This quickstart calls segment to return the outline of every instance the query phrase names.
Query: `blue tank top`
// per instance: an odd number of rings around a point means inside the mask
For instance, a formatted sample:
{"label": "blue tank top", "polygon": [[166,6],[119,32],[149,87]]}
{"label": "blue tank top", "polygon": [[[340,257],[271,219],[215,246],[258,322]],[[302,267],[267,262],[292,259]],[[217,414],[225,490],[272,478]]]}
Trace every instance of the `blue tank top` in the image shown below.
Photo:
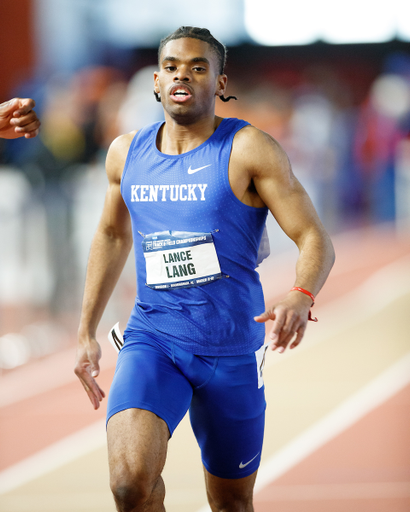
{"label": "blue tank top", "polygon": [[147,331],[168,340],[197,355],[241,355],[255,351],[264,343],[265,325],[257,323],[252,318],[264,311],[265,306],[259,276],[256,271],[258,251],[268,210],[245,205],[233,194],[228,177],[228,168],[233,139],[238,130],[248,125],[245,121],[225,117],[209,139],[195,149],[180,155],[162,154],[156,147],[157,134],[163,122],[150,125],[137,132],[131,144],[122,176],[121,193],[131,215],[137,273],[137,298],[126,329]]}

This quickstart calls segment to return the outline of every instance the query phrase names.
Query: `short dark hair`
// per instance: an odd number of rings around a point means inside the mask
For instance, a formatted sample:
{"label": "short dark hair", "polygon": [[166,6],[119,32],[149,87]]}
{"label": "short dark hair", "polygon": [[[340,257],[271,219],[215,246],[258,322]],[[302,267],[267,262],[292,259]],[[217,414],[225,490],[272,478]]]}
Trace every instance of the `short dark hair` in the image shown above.
{"label": "short dark hair", "polygon": [[184,38],[194,38],[208,43],[217,56],[219,69],[219,74],[224,74],[224,70],[226,62],[227,52],[227,47],[214,38],[208,29],[188,26],[182,26],[163,39],[161,41],[158,50],[158,60],[164,47],[169,41]]}

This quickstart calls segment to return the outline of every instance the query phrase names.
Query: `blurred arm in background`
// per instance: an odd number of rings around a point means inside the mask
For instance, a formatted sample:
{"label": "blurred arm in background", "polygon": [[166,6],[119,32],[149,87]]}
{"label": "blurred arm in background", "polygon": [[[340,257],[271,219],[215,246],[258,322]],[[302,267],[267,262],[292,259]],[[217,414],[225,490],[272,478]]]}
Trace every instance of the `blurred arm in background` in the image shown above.
{"label": "blurred arm in background", "polygon": [[36,106],[34,100],[29,98],[15,98],[1,104],[0,105],[0,138],[13,139],[22,137],[29,138],[34,138],[39,132],[40,125],[41,123],[33,109]]}

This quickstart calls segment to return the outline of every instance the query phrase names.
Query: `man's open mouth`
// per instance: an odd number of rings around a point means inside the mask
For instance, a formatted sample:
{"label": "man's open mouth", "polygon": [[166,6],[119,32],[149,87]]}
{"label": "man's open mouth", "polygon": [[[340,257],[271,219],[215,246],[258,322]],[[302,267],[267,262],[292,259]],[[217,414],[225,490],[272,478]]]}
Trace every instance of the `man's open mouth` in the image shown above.
{"label": "man's open mouth", "polygon": [[185,101],[191,97],[192,95],[191,91],[186,87],[180,86],[174,86],[171,90],[171,94],[170,92],[171,97],[174,101],[181,102]]}
{"label": "man's open mouth", "polygon": [[186,96],[189,94],[184,90],[179,89],[177,90],[173,93],[173,95],[178,96]]}

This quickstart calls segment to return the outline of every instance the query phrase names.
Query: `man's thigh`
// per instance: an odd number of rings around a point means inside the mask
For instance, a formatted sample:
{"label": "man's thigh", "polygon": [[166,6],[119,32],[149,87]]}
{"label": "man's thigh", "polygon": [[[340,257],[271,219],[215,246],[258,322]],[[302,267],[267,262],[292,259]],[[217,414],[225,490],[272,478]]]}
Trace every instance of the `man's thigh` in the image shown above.
{"label": "man's thigh", "polygon": [[119,354],[115,373],[108,400],[107,413],[107,420],[108,426],[117,414],[128,409],[140,409],[149,411],[163,420],[168,426],[170,436],[189,408],[192,396],[192,387],[187,379],[177,367],[172,358],[172,353],[166,353],[155,341],[151,336],[145,333],[135,333],[133,336],[128,336]]}
{"label": "man's thigh", "polygon": [[169,431],[165,421],[149,411],[138,409],[128,409],[118,413],[110,418],[107,428],[108,450],[111,482],[115,482],[125,478],[131,481],[136,478],[144,479],[147,485],[153,485],[161,474],[165,463],[169,436]]}
{"label": "man's thigh", "polygon": [[266,405],[263,385],[260,386],[258,362],[254,353],[245,356],[225,357],[220,357],[214,375],[206,385],[195,389],[190,409],[190,415],[192,426],[202,453],[202,461],[207,472],[220,479],[243,479],[251,476],[259,467],[262,449]]}

